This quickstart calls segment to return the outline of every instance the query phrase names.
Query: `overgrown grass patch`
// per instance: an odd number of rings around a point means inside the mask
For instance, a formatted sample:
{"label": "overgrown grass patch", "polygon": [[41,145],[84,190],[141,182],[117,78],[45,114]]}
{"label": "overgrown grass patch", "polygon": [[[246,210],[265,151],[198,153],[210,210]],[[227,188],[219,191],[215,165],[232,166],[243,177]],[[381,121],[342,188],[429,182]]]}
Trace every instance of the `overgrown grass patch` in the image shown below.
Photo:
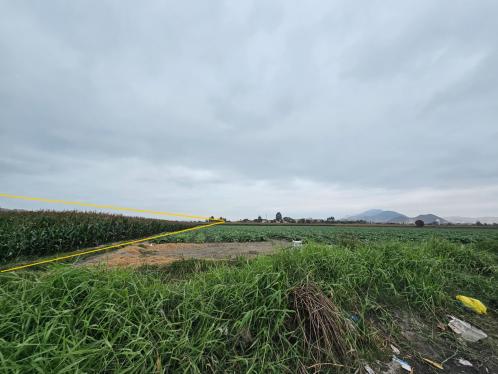
{"label": "overgrown grass patch", "polygon": [[[337,372],[354,372],[362,359],[376,357],[383,338],[376,326],[389,330],[393,311],[409,310],[429,320],[460,309],[454,301],[455,293],[463,293],[480,299],[491,307],[497,304],[497,258],[492,246],[465,246],[440,240],[433,240],[417,244],[387,242],[349,246],[308,245],[300,249],[289,249],[250,261],[242,259],[218,263],[193,260],[176,263],[167,267],[131,269],[77,268],[61,265],[52,267],[46,272],[17,272],[0,276],[0,366],[10,372],[157,372],[165,371],[212,372],[293,372],[315,368]],[[331,328],[325,335],[314,333],[312,327],[324,323]],[[326,305],[323,314],[315,315],[313,305]],[[340,336],[339,347],[330,344],[332,336]],[[351,321],[352,314],[361,316],[358,322]],[[304,296],[296,303],[296,294]],[[327,368],[326,361],[335,365]]]}

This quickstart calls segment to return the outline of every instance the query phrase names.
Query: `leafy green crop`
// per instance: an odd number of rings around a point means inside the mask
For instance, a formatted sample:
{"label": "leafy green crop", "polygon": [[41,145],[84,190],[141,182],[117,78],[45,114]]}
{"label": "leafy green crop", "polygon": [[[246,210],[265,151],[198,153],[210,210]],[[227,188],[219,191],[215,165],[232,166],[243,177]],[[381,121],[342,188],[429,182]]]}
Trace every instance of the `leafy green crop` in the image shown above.
{"label": "leafy green crop", "polygon": [[360,227],[332,226],[312,226],[246,225],[231,225],[227,224],[201,231],[182,234],[158,239],[157,242],[250,242],[272,240],[303,240],[307,242],[312,242],[330,244],[339,244],[349,246],[359,243],[368,243],[389,240],[398,240],[404,242],[419,242],[435,237],[457,243],[466,244],[473,243],[483,239],[498,239],[498,228],[471,228],[437,227],[416,228],[412,227],[374,227],[370,226]]}

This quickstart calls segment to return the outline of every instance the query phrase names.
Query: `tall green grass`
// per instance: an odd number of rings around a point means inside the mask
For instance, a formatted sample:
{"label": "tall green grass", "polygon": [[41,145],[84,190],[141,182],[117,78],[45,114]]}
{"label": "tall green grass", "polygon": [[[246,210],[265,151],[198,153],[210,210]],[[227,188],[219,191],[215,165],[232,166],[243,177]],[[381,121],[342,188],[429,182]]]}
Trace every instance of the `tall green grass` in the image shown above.
{"label": "tall green grass", "polygon": [[[362,359],[376,353],[379,336],[373,322],[380,323],[394,311],[412,309],[428,320],[460,308],[453,300],[455,293],[463,293],[479,298],[493,309],[498,305],[497,246],[464,246],[437,240],[416,244],[382,243],[344,247],[338,246],[308,245],[300,249],[283,250],[277,254],[248,261],[242,259],[217,263],[192,260],[177,263],[169,267],[153,267],[136,269],[74,268],[62,265],[53,267],[47,272],[19,272],[0,276],[0,367],[7,372],[49,372],[53,373],[96,372],[266,372],[295,372],[317,365],[304,342],[307,337],[293,308],[292,297],[303,285],[316,284],[337,310],[343,325],[349,326],[347,340],[354,350],[350,358],[329,368],[333,372],[354,372]],[[361,320],[356,326],[350,319],[351,314],[360,314]]]}

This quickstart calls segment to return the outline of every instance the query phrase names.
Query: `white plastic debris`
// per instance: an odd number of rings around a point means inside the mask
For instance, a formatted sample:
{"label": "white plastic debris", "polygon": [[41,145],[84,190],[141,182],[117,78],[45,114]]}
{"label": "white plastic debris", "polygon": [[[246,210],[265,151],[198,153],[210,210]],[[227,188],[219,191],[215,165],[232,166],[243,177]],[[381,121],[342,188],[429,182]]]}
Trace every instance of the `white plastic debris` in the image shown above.
{"label": "white plastic debris", "polygon": [[228,328],[225,326],[221,326],[217,328],[217,332],[218,331],[223,335],[227,336],[228,334]]}
{"label": "white plastic debris", "polygon": [[481,330],[474,327],[468,323],[457,318],[453,316],[449,316],[451,319],[448,325],[455,333],[460,335],[464,340],[471,342],[476,342],[482,339],[487,338],[487,334]]}
{"label": "white plastic debris", "polygon": [[390,346],[393,352],[394,353],[398,355],[400,354],[400,350],[395,346],[392,344],[390,344]]}
{"label": "white plastic debris", "polygon": [[405,361],[399,358],[394,355],[393,354],[392,361],[399,364],[403,369],[407,371],[412,372],[412,367]]}
{"label": "white plastic debris", "polygon": [[302,240],[293,240],[292,242],[292,246],[295,247],[301,247],[302,245]]}
{"label": "white plastic debris", "polygon": [[365,371],[369,374],[375,374],[375,372],[369,365],[365,365],[364,367]]}
{"label": "white plastic debris", "polygon": [[471,367],[473,367],[473,364],[469,361],[465,359],[461,358],[457,360],[460,365]]}

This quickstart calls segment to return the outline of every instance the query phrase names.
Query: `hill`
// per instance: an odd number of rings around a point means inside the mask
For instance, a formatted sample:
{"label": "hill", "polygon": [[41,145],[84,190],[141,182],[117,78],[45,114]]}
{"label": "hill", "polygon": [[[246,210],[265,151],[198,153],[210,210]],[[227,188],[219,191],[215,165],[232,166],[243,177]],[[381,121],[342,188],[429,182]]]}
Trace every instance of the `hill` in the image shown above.
{"label": "hill", "polygon": [[378,209],[373,209],[362,213],[348,217],[346,218],[349,220],[363,220],[368,222],[377,223],[409,224],[413,224],[417,220],[422,220],[426,224],[433,224],[437,223],[444,224],[449,223],[448,220],[433,214],[425,214],[419,215],[415,217],[409,217],[401,213],[394,211],[386,211]]}
{"label": "hill", "polygon": [[379,223],[389,223],[392,221],[399,221],[401,224],[405,221],[409,220],[409,217],[397,212],[393,211],[386,211],[378,209],[374,209],[352,216],[346,218],[349,220],[363,220],[368,222]]}
{"label": "hill", "polygon": [[420,220],[424,221],[425,224],[431,224],[435,223],[444,224],[450,223],[448,221],[440,217],[433,214],[423,214],[422,215],[418,215],[418,216],[413,218],[413,222],[417,221],[415,220]]}
{"label": "hill", "polygon": [[484,223],[489,224],[498,223],[498,217],[467,217],[455,216],[451,216],[445,218],[448,222],[456,224],[474,224],[478,221],[484,224]]}

